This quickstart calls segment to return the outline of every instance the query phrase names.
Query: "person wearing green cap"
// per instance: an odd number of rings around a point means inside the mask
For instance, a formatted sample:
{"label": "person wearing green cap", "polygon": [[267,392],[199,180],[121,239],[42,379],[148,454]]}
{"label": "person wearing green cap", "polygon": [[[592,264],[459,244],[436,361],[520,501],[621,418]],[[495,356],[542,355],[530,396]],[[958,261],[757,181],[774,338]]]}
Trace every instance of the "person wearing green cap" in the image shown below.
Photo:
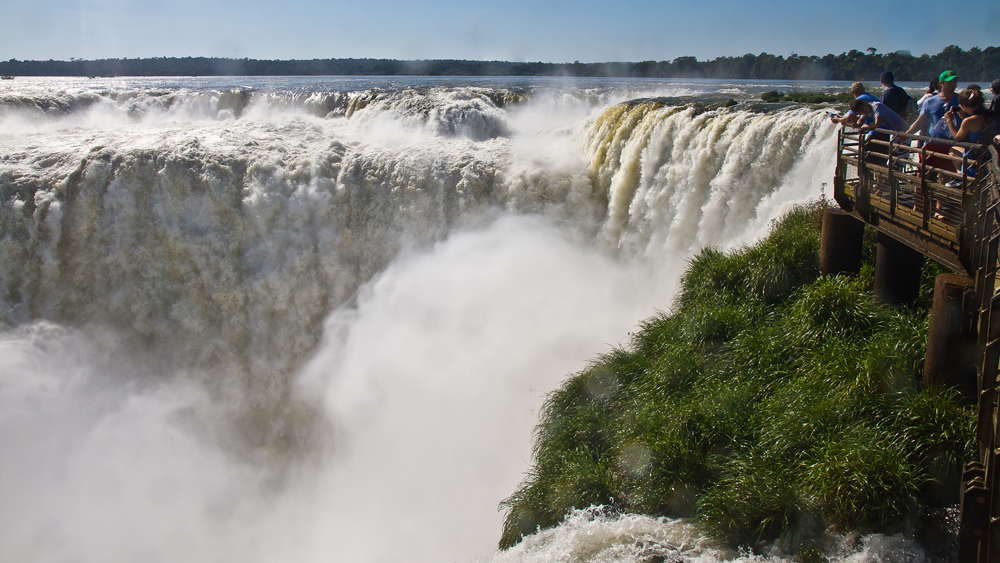
{"label": "person wearing green cap", "polygon": [[[953,139],[946,121],[941,120],[951,108],[957,108],[958,104],[956,90],[958,76],[951,69],[940,73],[939,80],[941,90],[939,94],[927,99],[922,106],[918,117],[906,132],[911,134],[925,132],[929,136],[942,139]],[[927,163],[931,166],[951,171],[955,169],[951,160],[930,156]],[[933,143],[926,143],[925,148],[929,151],[948,154],[950,146]]]}

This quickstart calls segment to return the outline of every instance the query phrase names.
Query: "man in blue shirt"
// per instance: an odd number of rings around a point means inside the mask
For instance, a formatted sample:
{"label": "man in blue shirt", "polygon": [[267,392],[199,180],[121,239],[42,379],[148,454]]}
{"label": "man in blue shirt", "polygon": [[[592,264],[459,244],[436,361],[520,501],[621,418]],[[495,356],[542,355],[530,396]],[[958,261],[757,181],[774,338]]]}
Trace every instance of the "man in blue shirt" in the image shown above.
{"label": "man in blue shirt", "polygon": [[[851,87],[851,94],[855,96],[855,100],[861,100],[869,103],[874,102],[879,102],[879,99],[870,94],[866,93],[864,85],[860,82],[854,82]],[[831,117],[831,122],[839,124],[846,124],[850,126],[857,126],[857,118],[853,111],[849,111],[846,115],[838,117],[837,116]],[[872,122],[866,119],[864,123],[868,124]]]}
{"label": "man in blue shirt", "polygon": [[[946,121],[941,118],[952,108],[958,106],[957,97],[955,93],[958,77],[952,70],[946,70],[938,76],[941,89],[940,93],[927,99],[922,106],[918,117],[906,132],[911,133],[917,133],[926,132],[927,136],[951,140],[952,137]],[[951,160],[928,156],[927,165],[951,171],[955,171],[955,166]],[[951,146],[928,142],[923,146],[929,151],[947,154]]]}
{"label": "man in blue shirt", "polygon": [[[852,112],[859,116],[859,124],[864,117],[865,124],[858,126],[863,131],[873,131],[877,129],[901,131],[907,128],[907,124],[904,119],[885,104],[880,102],[867,102],[857,98],[850,105]],[[885,133],[869,133],[866,137],[867,141],[866,146],[867,154],[865,158],[866,162],[883,166],[891,164],[888,158],[889,146],[881,143],[889,143],[891,137]]]}
{"label": "man in blue shirt", "polygon": [[872,119],[874,123],[862,125],[860,129],[866,131],[870,131],[877,128],[888,129],[894,131],[904,131],[908,126],[905,120],[885,103],[877,102],[867,102],[857,99],[851,103],[851,108],[854,113],[858,115],[864,115]]}
{"label": "man in blue shirt", "polygon": [[957,96],[955,92],[958,77],[953,71],[947,70],[940,74],[939,81],[942,90],[938,95],[927,99],[923,105],[919,116],[906,132],[911,133],[927,132],[928,136],[944,139],[952,139],[946,123],[941,122],[942,117],[953,107],[957,107]]}

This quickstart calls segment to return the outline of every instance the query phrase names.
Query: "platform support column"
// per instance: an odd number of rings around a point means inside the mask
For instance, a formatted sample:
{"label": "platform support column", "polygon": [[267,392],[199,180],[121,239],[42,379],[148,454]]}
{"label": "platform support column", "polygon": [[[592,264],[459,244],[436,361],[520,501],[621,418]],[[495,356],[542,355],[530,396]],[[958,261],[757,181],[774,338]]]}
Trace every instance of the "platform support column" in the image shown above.
{"label": "platform support column", "polygon": [[862,260],[862,249],[865,225],[864,223],[841,209],[830,208],[825,210],[823,220],[819,261],[819,270],[822,275],[834,275],[842,273],[857,275],[860,271]]}
{"label": "platform support column", "polygon": [[898,241],[890,236],[880,232],[878,236],[878,242],[874,275],[874,293],[877,298],[890,305],[914,305],[918,296],[924,259],[923,254]]}
{"label": "platform support column", "polygon": [[936,277],[934,298],[930,318],[923,381],[924,388],[949,387],[959,391],[962,403],[969,405],[977,403],[976,343],[974,325],[976,317],[974,313],[966,310],[965,303],[967,294],[973,290],[973,281],[964,276],[953,274],[943,274]]}

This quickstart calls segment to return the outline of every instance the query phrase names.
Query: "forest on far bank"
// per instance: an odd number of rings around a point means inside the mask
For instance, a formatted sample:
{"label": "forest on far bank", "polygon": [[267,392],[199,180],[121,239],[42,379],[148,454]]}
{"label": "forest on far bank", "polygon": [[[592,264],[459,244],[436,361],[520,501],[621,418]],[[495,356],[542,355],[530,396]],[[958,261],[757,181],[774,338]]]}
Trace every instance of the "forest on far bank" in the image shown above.
{"label": "forest on far bank", "polygon": [[990,82],[1000,76],[1000,47],[972,48],[965,50],[953,44],[937,54],[915,56],[906,50],[882,54],[872,48],[822,56],[751,54],[700,61],[688,55],[668,61],[582,63],[507,62],[501,61],[356,59],[271,60],[195,57],[169,57],[55,61],[21,61],[14,59],[0,62],[0,75],[9,76],[290,76],[301,75],[436,76],[557,76],[580,77],[693,78],[784,80],[853,80],[876,81],[883,70],[892,70],[897,81],[928,81],[947,69],[954,70],[962,81]]}

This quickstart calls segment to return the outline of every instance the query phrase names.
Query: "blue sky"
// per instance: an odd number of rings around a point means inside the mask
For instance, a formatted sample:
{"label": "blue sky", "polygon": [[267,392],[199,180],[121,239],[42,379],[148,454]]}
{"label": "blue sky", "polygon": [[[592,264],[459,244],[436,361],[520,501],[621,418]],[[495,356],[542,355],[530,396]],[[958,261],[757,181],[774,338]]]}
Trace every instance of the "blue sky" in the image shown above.
{"label": "blue sky", "polygon": [[951,43],[966,48],[1000,45],[1000,0],[969,0],[949,4],[924,0],[867,2],[861,4],[781,0],[744,1],[740,0],[622,0],[614,2],[587,0],[510,0],[488,2],[445,0],[283,0],[0,0],[0,60],[175,56],[209,56],[274,59],[363,57],[407,59],[446,58],[554,62],[630,60],[668,60],[689,55],[703,59],[748,53],[819,55],[873,47],[883,52],[907,49],[915,54],[936,53]]}

